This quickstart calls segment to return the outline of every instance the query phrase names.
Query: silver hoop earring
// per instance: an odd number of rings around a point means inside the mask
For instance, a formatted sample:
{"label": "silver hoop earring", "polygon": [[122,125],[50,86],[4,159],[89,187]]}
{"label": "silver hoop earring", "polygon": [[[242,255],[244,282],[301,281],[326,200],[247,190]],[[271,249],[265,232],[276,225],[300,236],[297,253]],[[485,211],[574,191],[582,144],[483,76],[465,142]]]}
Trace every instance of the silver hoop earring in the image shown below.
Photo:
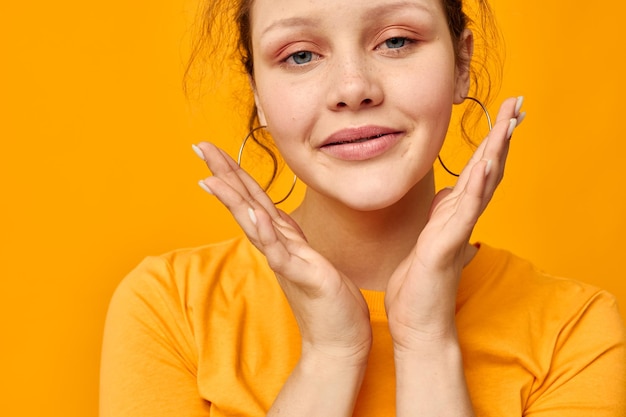
{"label": "silver hoop earring", "polygon": [[[481,108],[486,116],[487,121],[490,132],[492,129],[492,121],[489,113],[486,107],[481,101],[474,97],[468,96],[462,98],[467,99],[468,99],[473,101],[477,103]],[[447,172],[451,175],[456,176],[454,177],[459,177],[460,175],[453,172],[449,169],[447,167],[444,163],[440,155],[438,155],[438,159],[441,165],[444,169]]]}
{"label": "silver hoop earring", "polygon": [[[254,132],[258,131],[258,130],[266,128],[268,126],[258,126],[260,127],[253,128],[247,135],[244,139],[241,145],[238,153],[237,162],[238,166],[241,166],[242,157],[245,146],[250,136],[253,136]],[[286,196],[278,201],[272,203],[277,205],[283,202],[288,199],[288,198],[292,193],[295,188],[297,181],[297,176],[294,174],[293,182]]]}

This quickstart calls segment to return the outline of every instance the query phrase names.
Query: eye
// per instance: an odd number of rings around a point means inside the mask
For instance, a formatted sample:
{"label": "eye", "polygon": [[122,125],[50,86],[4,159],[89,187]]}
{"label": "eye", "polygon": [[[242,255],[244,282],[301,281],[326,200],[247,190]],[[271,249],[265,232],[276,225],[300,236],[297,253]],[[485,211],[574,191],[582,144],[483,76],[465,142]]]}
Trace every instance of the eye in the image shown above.
{"label": "eye", "polygon": [[408,55],[406,54],[411,54],[419,43],[417,39],[411,37],[401,36],[392,36],[383,41],[376,46],[375,49],[385,56],[394,57],[403,57]]}
{"label": "eye", "polygon": [[407,41],[407,38],[403,37],[393,37],[389,39],[388,39],[384,42],[385,46],[390,49],[396,49],[404,47]]}
{"label": "eye", "polygon": [[309,63],[314,59],[314,55],[312,52],[308,51],[299,51],[295,53],[294,53],[287,58],[286,61],[287,62],[291,61],[297,65],[301,65]]}

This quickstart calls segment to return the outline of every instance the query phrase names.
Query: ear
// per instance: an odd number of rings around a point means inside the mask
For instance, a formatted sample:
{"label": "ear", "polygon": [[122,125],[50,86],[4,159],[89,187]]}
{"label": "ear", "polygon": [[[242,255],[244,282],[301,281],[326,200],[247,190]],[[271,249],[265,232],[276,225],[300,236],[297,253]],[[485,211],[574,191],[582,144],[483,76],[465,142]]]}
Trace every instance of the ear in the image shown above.
{"label": "ear", "polygon": [[454,98],[454,104],[461,104],[469,92],[470,84],[470,65],[473,53],[474,43],[473,33],[469,29],[465,29],[461,35],[458,46],[458,55],[456,67],[456,74]]}
{"label": "ear", "polygon": [[253,78],[249,76],[248,78],[249,80],[250,86],[253,92],[255,104],[257,115],[260,125],[265,126],[267,126],[267,123],[263,109],[260,103],[259,97],[257,91],[255,83]]}

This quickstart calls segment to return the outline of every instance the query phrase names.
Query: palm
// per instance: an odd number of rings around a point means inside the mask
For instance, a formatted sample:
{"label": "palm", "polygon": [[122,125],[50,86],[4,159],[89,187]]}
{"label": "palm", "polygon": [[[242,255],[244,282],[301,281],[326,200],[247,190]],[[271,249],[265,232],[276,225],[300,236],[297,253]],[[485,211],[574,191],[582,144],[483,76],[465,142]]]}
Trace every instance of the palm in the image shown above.
{"label": "palm", "polygon": [[461,175],[453,191],[444,190],[435,197],[428,222],[422,231],[414,248],[392,275],[389,281],[385,300],[391,333],[396,343],[408,347],[417,340],[454,336],[456,331],[454,321],[457,288],[464,262],[469,239],[476,222],[488,203],[502,178],[509,142],[507,133],[511,125],[509,121],[515,116],[515,100],[506,100],[501,107],[496,125],[476,151]]}
{"label": "palm", "polygon": [[310,247],[298,225],[286,213],[277,209],[259,185],[226,154],[211,144],[203,143],[201,149],[207,163],[214,175],[203,182],[230,211],[250,240],[266,257],[269,265],[275,272],[300,328],[304,349],[313,349],[320,353],[338,358],[344,356],[359,360],[367,356],[371,342],[371,332],[368,308],[358,288],[326,259]]}

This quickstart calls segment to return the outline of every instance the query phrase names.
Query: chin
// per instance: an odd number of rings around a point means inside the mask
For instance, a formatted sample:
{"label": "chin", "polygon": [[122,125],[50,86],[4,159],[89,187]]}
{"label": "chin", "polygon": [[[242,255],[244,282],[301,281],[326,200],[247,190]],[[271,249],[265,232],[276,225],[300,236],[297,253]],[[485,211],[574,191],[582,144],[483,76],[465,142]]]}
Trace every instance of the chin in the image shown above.
{"label": "chin", "polygon": [[332,201],[351,210],[363,212],[379,211],[403,204],[414,204],[421,199],[434,196],[434,179],[432,175],[432,169],[423,173],[400,164],[396,164],[396,168],[387,166],[382,170],[336,173],[308,183],[309,190],[323,200]]}
{"label": "chin", "polygon": [[342,195],[337,198],[340,203],[352,210],[366,212],[382,210],[395,205],[405,197],[408,191],[394,190],[388,187],[384,190],[352,190]]}

